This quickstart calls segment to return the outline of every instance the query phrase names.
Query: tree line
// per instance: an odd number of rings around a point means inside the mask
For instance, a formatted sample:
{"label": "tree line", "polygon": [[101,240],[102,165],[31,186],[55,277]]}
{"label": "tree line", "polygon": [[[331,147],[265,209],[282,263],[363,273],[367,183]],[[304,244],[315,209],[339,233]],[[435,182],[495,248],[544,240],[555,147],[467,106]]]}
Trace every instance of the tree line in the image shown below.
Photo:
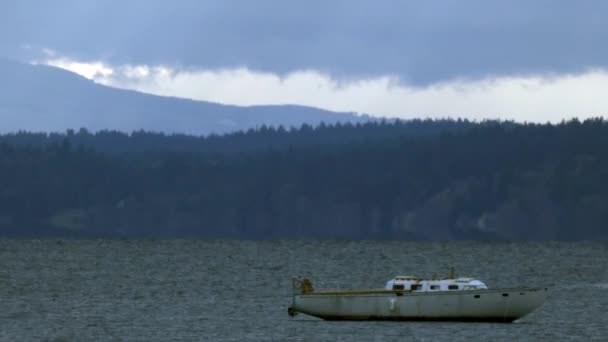
{"label": "tree line", "polygon": [[72,131],[60,134],[22,132],[0,136],[0,233],[6,236],[255,238],[324,238],[570,240],[608,239],[608,122],[599,118],[584,121],[572,120],[556,124],[520,124],[511,122],[450,120],[381,121],[350,125],[346,124],[307,126],[290,129],[267,127],[227,135],[200,137],[143,132],[136,133]]}

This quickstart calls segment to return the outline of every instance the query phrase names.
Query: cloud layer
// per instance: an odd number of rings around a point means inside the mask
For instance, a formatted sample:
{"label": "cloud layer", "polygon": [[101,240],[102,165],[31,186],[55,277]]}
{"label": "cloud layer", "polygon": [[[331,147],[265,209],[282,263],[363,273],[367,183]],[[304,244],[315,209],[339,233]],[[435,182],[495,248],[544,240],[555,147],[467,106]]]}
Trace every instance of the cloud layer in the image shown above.
{"label": "cloud layer", "polygon": [[564,117],[605,115],[608,108],[601,89],[607,89],[608,51],[607,2],[602,0],[556,1],[548,0],[527,1],[443,0],[407,1],[388,0],[336,1],[313,0],[300,2],[267,0],[182,0],[178,1],[150,0],[59,0],[53,1],[9,0],[0,2],[0,55],[25,60],[46,60],[105,84],[159,94],[241,105],[290,103],[315,106],[335,110],[404,117],[434,117],[461,116],[473,118],[495,117],[534,121],[559,120]]}
{"label": "cloud layer", "polygon": [[379,0],[370,1],[322,0],[299,1],[249,0],[183,0],[179,1],[141,0],[122,1],[66,0],[46,1],[10,0],[0,3],[0,55],[27,55],[31,59],[42,48],[55,49],[76,60],[102,60],[113,65],[171,65],[175,67],[208,70],[243,68],[282,76],[303,70],[315,70],[334,79],[365,79],[393,75],[402,83],[426,86],[433,83],[467,78],[478,79],[585,72],[591,69],[608,67],[608,31],[605,24],[608,2],[600,0],[560,1],[541,0],[535,1],[435,0],[413,1]]}
{"label": "cloud layer", "polygon": [[300,104],[332,110],[365,113],[374,115],[405,118],[428,117],[432,118],[463,117],[474,119],[499,118],[521,121],[556,122],[565,118],[605,116],[608,111],[608,99],[604,94],[608,86],[608,72],[600,69],[586,71],[582,73],[551,76],[530,76],[486,78],[474,80],[464,79],[438,83],[424,87],[409,86],[397,81],[398,77],[389,75],[353,80],[335,80],[330,75],[310,70],[297,71],[283,76],[273,73],[253,71],[245,68],[210,70],[179,70],[164,66],[130,65],[112,66],[99,62],[85,63],[63,59],[48,59],[48,64],[68,69],[105,85],[142,91],[148,93],[239,105],[274,104]]}

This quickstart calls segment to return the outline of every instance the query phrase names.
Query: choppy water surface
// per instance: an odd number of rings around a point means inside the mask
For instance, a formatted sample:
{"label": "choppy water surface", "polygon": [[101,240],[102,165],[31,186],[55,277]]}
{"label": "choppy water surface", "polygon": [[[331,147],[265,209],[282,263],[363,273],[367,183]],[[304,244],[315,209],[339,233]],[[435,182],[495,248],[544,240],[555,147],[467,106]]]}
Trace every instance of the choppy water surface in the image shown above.
{"label": "choppy water surface", "polygon": [[[114,241],[0,240],[0,341],[15,341],[296,341],[379,341],[394,340],[423,341],[446,340],[456,341],[487,340],[592,340],[605,341],[608,337],[608,243],[376,242],[300,241]],[[394,322],[328,322],[300,315],[293,320],[287,315],[292,275],[313,275],[317,281],[324,280],[327,286],[382,287],[385,281],[396,274],[438,275],[447,273],[452,265],[460,275],[474,276],[483,280],[491,287],[504,287],[520,285],[553,286],[548,301],[537,311],[515,324]]]}

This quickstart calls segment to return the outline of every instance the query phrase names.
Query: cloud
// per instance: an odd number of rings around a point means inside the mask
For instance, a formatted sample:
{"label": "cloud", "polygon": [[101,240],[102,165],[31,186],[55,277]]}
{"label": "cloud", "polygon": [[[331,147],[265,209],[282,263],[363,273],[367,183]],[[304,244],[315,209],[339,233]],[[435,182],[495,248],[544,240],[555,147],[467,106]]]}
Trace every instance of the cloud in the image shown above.
{"label": "cloud", "polygon": [[252,70],[244,67],[227,69],[175,69],[167,66],[127,65],[112,66],[101,62],[86,63],[63,59],[50,59],[47,64],[58,66],[80,74],[99,83],[115,87],[138,90],[147,93],[238,105],[297,104],[317,107],[337,111],[359,112],[380,116],[407,118],[427,117],[432,118],[459,117],[474,119],[499,118],[521,121],[554,122],[573,117],[585,118],[605,115],[608,111],[608,99],[603,94],[608,88],[608,71],[601,69],[592,69],[576,74],[490,77],[481,79],[461,79],[442,82],[422,87],[398,82],[398,75],[388,75],[358,79],[336,80],[328,74],[313,70],[302,70],[283,75]]}
{"label": "cloud", "polygon": [[78,62],[63,58],[57,59],[51,59],[45,62],[46,64],[64,69],[69,70],[80,75],[89,79],[97,79],[111,77],[114,72],[112,68],[101,62],[88,63],[84,62]]}
{"label": "cloud", "polygon": [[368,79],[390,75],[400,82],[422,86],[465,78],[478,79],[586,72],[591,69],[608,67],[608,32],[605,25],[608,2],[601,0],[562,1],[540,0],[535,1],[437,0],[402,1],[392,0],[333,1],[315,0],[292,2],[269,0],[207,0],[184,0],[178,1],[144,0],[119,1],[69,0],[44,1],[20,0],[0,2],[0,54],[17,54],[16,49],[32,59],[35,49],[20,49],[24,44],[35,48],[49,47],[75,60],[102,60],[114,65],[170,65],[176,68],[211,70],[244,68],[286,77],[302,70],[317,70],[334,79]]}

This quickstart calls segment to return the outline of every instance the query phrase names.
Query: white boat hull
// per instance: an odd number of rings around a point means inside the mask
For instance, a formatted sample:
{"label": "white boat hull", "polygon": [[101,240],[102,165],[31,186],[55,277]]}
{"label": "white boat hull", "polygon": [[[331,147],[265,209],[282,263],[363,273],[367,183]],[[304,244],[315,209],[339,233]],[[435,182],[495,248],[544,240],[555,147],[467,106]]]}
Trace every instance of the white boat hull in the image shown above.
{"label": "white boat hull", "polygon": [[324,291],[295,295],[289,309],[290,314],[302,313],[328,320],[423,320],[511,322],[521,318],[534,310],[544,302],[547,292],[547,288],[515,288],[513,289],[504,289],[457,291],[417,292],[385,290],[353,291]]}

